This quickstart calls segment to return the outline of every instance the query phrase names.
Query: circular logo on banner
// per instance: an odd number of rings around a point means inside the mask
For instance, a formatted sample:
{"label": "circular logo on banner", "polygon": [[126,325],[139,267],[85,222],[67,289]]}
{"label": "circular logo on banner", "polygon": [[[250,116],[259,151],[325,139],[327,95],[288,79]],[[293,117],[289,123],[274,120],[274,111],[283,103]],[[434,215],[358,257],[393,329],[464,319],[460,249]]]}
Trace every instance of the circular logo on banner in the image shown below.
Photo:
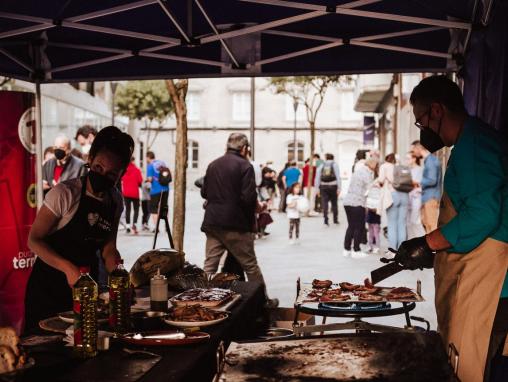
{"label": "circular logo on banner", "polygon": [[28,187],[26,195],[28,205],[32,208],[36,208],[37,204],[36,191],[36,185],[37,184],[33,183]]}
{"label": "circular logo on banner", "polygon": [[35,111],[35,107],[32,106],[25,111],[22,115],[19,121],[18,126],[18,132],[19,138],[22,144],[26,150],[32,154],[36,154],[36,148],[35,141],[36,137],[35,130],[36,126]]}

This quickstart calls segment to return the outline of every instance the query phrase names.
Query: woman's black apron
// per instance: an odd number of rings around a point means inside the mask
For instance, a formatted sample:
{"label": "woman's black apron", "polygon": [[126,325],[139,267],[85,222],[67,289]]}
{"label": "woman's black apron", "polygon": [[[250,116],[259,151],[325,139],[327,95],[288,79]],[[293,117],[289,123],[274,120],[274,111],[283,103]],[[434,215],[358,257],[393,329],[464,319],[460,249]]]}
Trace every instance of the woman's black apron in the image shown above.
{"label": "woman's black apron", "polygon": [[[68,260],[77,266],[89,266],[91,270],[91,275],[97,282],[99,263],[98,253],[103,247],[114,228],[115,207],[112,194],[102,202],[86,194],[87,177],[83,177],[79,205],[75,214],[66,225],[48,236],[46,241],[51,248],[62,257]],[[39,258],[37,258],[28,282],[25,299],[25,332],[36,329],[40,320],[53,316],[61,312],[72,310],[72,290],[68,284],[65,274],[47,264]]]}

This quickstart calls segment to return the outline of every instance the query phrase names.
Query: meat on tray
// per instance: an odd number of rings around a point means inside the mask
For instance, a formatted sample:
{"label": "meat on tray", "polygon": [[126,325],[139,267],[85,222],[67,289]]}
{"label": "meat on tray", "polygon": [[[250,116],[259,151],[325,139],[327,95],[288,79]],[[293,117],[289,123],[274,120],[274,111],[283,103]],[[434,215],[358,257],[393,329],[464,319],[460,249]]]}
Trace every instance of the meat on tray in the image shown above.
{"label": "meat on tray", "polygon": [[414,292],[410,289],[405,287],[400,287],[392,289],[387,295],[386,298],[389,300],[411,299],[417,298]]}
{"label": "meat on tray", "polygon": [[196,322],[210,321],[219,319],[225,317],[226,313],[212,310],[198,305],[187,306],[179,306],[174,308],[170,313],[170,318],[175,321]]}
{"label": "meat on tray", "polygon": [[330,288],[333,283],[331,280],[322,280],[314,279],[312,283],[313,288]]}
{"label": "meat on tray", "polygon": [[364,285],[347,282],[339,282],[340,288],[330,288],[334,283],[329,280],[319,280],[315,279],[312,284],[313,289],[309,291],[304,291],[303,298],[303,302],[340,302],[349,300],[354,301],[376,302],[383,301],[401,301],[405,300],[418,301],[418,296],[410,288],[404,287],[399,287],[395,288],[374,286],[367,277],[364,281]]}
{"label": "meat on tray", "polygon": [[186,291],[175,296],[171,300],[173,304],[178,306],[187,305],[193,305],[198,304],[204,306],[218,306],[222,304],[231,299],[234,293],[231,290],[218,288],[211,288],[207,289],[203,288],[195,288]]}
{"label": "meat on tray", "polygon": [[342,282],[340,283],[339,284],[340,288],[345,291],[353,291],[361,287],[361,285],[349,283],[350,282]]}

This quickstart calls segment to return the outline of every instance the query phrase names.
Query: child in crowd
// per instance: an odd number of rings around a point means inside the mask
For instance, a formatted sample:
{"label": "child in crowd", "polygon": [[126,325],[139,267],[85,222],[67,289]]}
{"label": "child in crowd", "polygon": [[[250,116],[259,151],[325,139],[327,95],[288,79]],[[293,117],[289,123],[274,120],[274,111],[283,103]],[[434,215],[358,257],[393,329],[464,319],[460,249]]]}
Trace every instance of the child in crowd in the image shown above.
{"label": "child in crowd", "polygon": [[372,209],[368,209],[367,212],[368,236],[368,240],[369,250],[370,253],[377,254],[379,250],[380,242],[380,226],[381,218],[379,214],[377,214],[376,210]]}
{"label": "child in crowd", "polygon": [[[290,187],[286,200],[286,212],[289,219],[289,238],[291,243],[293,244],[297,242],[299,238],[300,222],[300,213],[298,207],[298,201],[305,196],[300,195],[301,185],[297,182]],[[295,233],[295,239],[293,239],[293,230]]]}
{"label": "child in crowd", "polygon": [[380,230],[381,216],[377,212],[379,204],[380,194],[380,188],[374,182],[367,192],[366,207],[367,212],[366,221],[368,225],[368,243],[369,247],[368,252],[370,253],[377,254],[379,250],[380,244]]}

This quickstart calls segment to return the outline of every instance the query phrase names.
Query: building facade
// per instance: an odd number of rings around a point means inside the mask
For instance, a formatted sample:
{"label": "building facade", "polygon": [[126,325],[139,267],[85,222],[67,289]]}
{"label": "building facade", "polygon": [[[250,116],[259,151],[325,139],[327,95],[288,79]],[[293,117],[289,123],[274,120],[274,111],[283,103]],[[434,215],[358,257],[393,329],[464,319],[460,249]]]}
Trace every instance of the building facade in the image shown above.
{"label": "building facade", "polygon": [[[195,179],[204,175],[208,164],[225,152],[227,137],[234,132],[242,132],[250,137],[251,109],[251,78],[225,78],[223,79],[193,79],[189,81],[189,89],[186,100],[188,111],[188,185],[192,188]],[[296,126],[297,159],[300,165],[310,154],[310,134],[304,106],[299,104],[295,113],[292,99],[286,95],[273,93],[267,78],[255,78],[254,135],[254,160],[260,164],[266,164],[278,171],[282,168],[287,161],[293,158],[294,146],[295,118]],[[363,113],[359,113],[354,110],[354,85],[346,88],[330,87],[326,93],[323,104],[316,121],[316,135],[315,152],[322,156],[328,152],[334,154],[340,166],[343,179],[347,181],[350,175],[356,150],[365,147],[363,143]],[[131,131],[142,148],[138,153],[139,158],[148,149],[155,152],[157,157],[167,162],[170,168],[174,168],[176,135],[176,123],[174,118],[168,120],[160,131],[155,128],[147,131],[139,121]],[[154,141],[150,147],[147,141]]]}

